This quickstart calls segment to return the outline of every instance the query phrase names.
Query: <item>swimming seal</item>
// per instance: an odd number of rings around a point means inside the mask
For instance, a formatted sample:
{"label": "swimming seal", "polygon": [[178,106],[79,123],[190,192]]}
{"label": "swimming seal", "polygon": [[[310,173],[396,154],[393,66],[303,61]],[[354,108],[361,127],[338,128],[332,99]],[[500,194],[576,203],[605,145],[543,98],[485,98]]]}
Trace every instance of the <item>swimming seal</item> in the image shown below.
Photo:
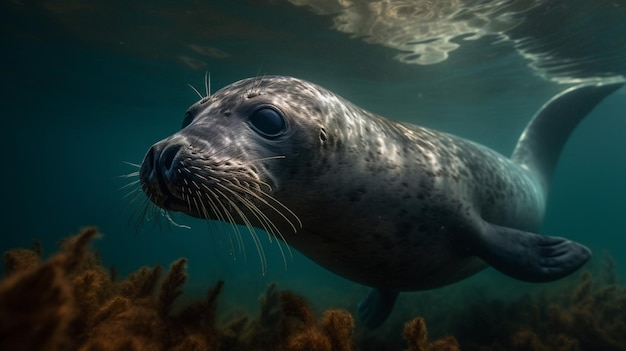
{"label": "swimming seal", "polygon": [[542,220],[550,180],[561,149],[570,133],[582,118],[604,98],[623,85],[622,79],[571,88],[556,96],[543,106],[526,127],[511,157],[507,158],[479,144],[445,133],[387,119],[364,110],[317,85],[291,77],[269,76],[236,82],[197,102],[187,110],[181,131],[151,146],[141,166],[140,177],[143,190],[156,205],[168,211],[180,211],[195,217],[231,222],[263,229],[283,240],[325,268],[346,278],[374,288],[359,305],[359,314],[364,324],[373,329],[383,322],[392,309],[398,292],[437,288],[468,277],[490,265],[513,278],[534,282],[552,281],[572,273],[589,259],[590,251],[584,246],[563,238],[536,234]]}

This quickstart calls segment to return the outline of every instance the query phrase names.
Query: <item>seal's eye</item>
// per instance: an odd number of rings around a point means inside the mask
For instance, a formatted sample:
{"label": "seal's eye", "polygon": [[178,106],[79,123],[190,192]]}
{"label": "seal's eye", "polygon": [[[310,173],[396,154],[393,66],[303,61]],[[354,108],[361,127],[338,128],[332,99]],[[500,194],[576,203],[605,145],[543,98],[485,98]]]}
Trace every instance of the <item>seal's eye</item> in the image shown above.
{"label": "seal's eye", "polygon": [[269,138],[274,138],[283,134],[286,129],[286,123],[284,117],[280,113],[273,109],[265,107],[253,112],[249,119],[250,124],[254,130],[263,136]]}
{"label": "seal's eye", "polygon": [[181,129],[186,127],[192,122],[193,118],[193,114],[189,111],[188,110],[185,114],[182,124],[182,128]]}

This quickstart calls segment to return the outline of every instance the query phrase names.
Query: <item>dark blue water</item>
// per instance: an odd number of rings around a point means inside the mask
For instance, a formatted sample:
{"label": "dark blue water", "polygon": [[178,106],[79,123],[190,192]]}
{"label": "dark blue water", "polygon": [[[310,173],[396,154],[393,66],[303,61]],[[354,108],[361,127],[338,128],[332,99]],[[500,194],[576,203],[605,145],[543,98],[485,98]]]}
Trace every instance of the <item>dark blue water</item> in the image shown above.
{"label": "dark blue water", "polygon": [[[201,292],[218,279],[226,280],[225,305],[243,309],[255,308],[258,296],[271,281],[305,295],[320,310],[336,305],[352,310],[366,289],[330,274],[294,251],[285,266],[275,243],[265,243],[269,271],[262,276],[256,251],[250,239],[245,253],[229,254],[228,227],[216,235],[204,222],[177,215],[176,221],[191,226],[192,230],[147,224],[137,233],[130,220],[134,209],[121,187],[129,181],[119,177],[137,170],[123,162],[140,163],[149,146],[179,129],[185,109],[197,99],[187,82],[202,90],[205,71],[210,71],[213,90],[245,77],[267,74],[291,75],[313,81],[378,114],[462,135],[509,155],[526,122],[549,97],[572,84],[626,73],[626,1],[555,1],[469,2],[452,17],[449,12],[398,7],[381,11],[382,2],[360,3],[344,8],[329,0],[295,6],[287,1],[202,1],[156,2],[126,1],[90,2],[17,0],[0,2],[0,88],[2,119],[2,198],[0,251],[19,246],[29,246],[34,238],[41,239],[48,254],[56,248],[57,241],[89,225],[96,225],[105,236],[95,244],[106,264],[115,264],[124,275],[143,265],[166,264],[183,255],[189,259],[188,293]],[[619,274],[626,265],[626,181],[626,146],[623,135],[626,130],[626,90],[620,90],[590,114],[570,138],[559,163],[542,232],[572,238],[590,247],[600,257],[604,251],[616,258]],[[480,287],[486,295],[500,296],[535,289],[535,285],[520,283],[489,270],[455,286],[441,290],[441,294]],[[402,296],[403,315],[420,315],[420,294]],[[423,34],[408,37],[397,34],[417,29]],[[404,39],[405,46],[392,45],[396,38]],[[423,53],[441,50],[432,57]]]}

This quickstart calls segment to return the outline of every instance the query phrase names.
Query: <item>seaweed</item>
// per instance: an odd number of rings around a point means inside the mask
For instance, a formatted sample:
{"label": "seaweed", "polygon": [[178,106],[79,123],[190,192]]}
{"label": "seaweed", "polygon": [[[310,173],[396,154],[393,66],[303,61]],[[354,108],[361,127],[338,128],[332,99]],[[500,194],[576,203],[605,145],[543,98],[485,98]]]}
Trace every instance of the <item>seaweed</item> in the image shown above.
{"label": "seaweed", "polygon": [[319,349],[321,343],[327,342],[317,330],[313,330],[315,323],[314,313],[304,299],[297,295],[290,292],[281,292],[277,290],[276,284],[272,283],[267,288],[266,292],[260,299],[261,308],[260,315],[255,319],[243,330],[241,339],[244,349],[275,350],[299,350],[303,347],[308,347],[312,349]]}
{"label": "seaweed", "polygon": [[170,269],[161,284],[160,292],[158,296],[158,310],[162,317],[166,317],[170,315],[171,308],[174,302],[182,293],[182,287],[187,278],[185,271],[185,268],[187,260],[183,258],[180,258],[171,265]]}
{"label": "seaweed", "polygon": [[30,269],[35,268],[41,263],[40,257],[36,251],[29,249],[16,249],[5,253],[3,257],[5,272],[8,276],[16,272],[22,272]]}
{"label": "seaweed", "polygon": [[[261,310],[257,317],[240,315],[220,325],[217,310],[219,297],[223,292],[224,282],[220,280],[209,290],[204,298],[175,308],[187,279],[186,270],[187,259],[182,258],[173,262],[163,277],[163,269],[160,265],[142,268],[120,281],[114,268],[106,269],[100,264],[98,255],[87,248],[89,244],[98,234],[95,228],[86,228],[77,235],[60,242],[61,251],[44,262],[41,257],[42,248],[11,250],[4,255],[6,277],[0,283],[0,350],[64,350],[97,351],[118,350],[141,351],[145,350],[206,351],[268,350],[277,351],[357,351],[354,335],[355,323],[351,313],[341,309],[329,309],[319,318],[303,297],[290,291],[280,291],[273,282],[260,298]],[[449,345],[452,341],[447,339],[429,344],[425,350],[458,350],[437,345]],[[425,325],[422,320],[423,332],[425,337]]]}
{"label": "seaweed", "polygon": [[115,265],[111,264],[109,267],[109,275],[110,279],[112,282],[116,282],[118,279],[119,273]]}
{"label": "seaweed", "polygon": [[407,351],[459,351],[460,349],[459,345],[455,337],[451,336],[447,336],[430,343],[428,341],[426,324],[423,318],[418,317],[404,324],[404,333],[403,333],[408,345]]}
{"label": "seaweed", "polygon": [[578,351],[583,350],[626,351],[626,289],[616,284],[614,261],[609,257],[601,264],[602,270],[594,274],[588,270],[581,272],[577,281],[573,283],[567,281],[560,284],[552,284],[535,293],[527,294],[516,300],[507,303],[500,301],[482,301],[472,304],[457,316],[456,320],[464,322],[451,327],[463,345],[465,350],[505,350],[509,351],[538,350]]}
{"label": "seaweed", "polygon": [[72,277],[67,274],[67,270],[76,266],[86,256],[88,243],[96,234],[95,228],[87,228],[77,236],[67,242],[60,252],[44,263],[40,263],[41,248],[32,250],[17,249],[5,253],[5,271],[9,274],[0,285],[0,346],[1,350],[67,350],[72,343],[68,337],[80,312],[76,303],[75,294],[72,290]]}
{"label": "seaweed", "polygon": [[352,340],[352,335],[354,330],[355,324],[351,314],[344,310],[332,309],[324,312],[322,319],[321,326],[323,330],[328,337],[331,345],[331,350],[342,351],[348,351],[354,348]]}
{"label": "seaweed", "polygon": [[[100,264],[98,255],[89,249],[89,244],[98,234],[95,228],[86,228],[76,236],[62,241],[60,251],[43,261],[41,244],[31,249],[17,249],[4,253],[5,276],[0,283],[0,350],[132,350],[169,350],[226,351],[253,350],[300,351],[304,350],[341,351],[376,349],[400,349],[399,344],[390,343],[385,346],[371,338],[372,333],[362,330],[355,336],[355,322],[350,312],[340,309],[329,309],[319,317],[303,297],[291,291],[282,291],[272,282],[260,299],[260,311],[257,316],[239,315],[224,321],[219,320],[218,301],[225,288],[225,281],[218,280],[202,298],[180,306],[180,299],[186,279],[187,259],[181,258],[172,263],[166,273],[160,265],[141,268],[124,279],[119,279],[113,269],[106,269]],[[485,298],[475,303],[466,302],[458,308],[448,310],[446,329],[455,334],[429,341],[425,318],[417,317],[405,323],[403,333],[407,351],[457,351],[462,344],[465,351],[536,350],[578,351],[587,350],[626,351],[626,289],[617,284],[615,262],[608,257],[600,266],[600,272],[583,271],[576,281],[568,280],[546,286],[538,292],[528,293],[513,301],[489,300]],[[385,337],[394,339],[388,332]]]}
{"label": "seaweed", "polygon": [[63,336],[67,333],[75,311],[72,295],[66,280],[61,270],[52,265],[43,265],[37,269],[14,275],[6,279],[0,287],[0,340],[0,350],[60,350],[65,348],[67,341]]}

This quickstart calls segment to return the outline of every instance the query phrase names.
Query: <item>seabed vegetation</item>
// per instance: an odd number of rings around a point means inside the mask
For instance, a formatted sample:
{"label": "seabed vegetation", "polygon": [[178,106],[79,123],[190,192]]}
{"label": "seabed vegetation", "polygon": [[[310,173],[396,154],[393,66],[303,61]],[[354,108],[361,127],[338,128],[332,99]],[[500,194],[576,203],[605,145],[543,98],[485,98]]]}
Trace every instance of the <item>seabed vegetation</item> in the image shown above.
{"label": "seabed vegetation", "polygon": [[[426,321],[421,316],[405,321],[403,330],[389,336],[389,344],[379,337],[374,343],[366,331],[355,332],[355,320],[349,311],[336,308],[326,310],[319,317],[305,298],[290,291],[280,291],[276,284],[270,284],[260,299],[260,312],[255,316],[243,314],[221,323],[218,317],[218,301],[225,283],[218,280],[203,298],[182,305],[177,303],[187,279],[185,258],[178,259],[165,271],[162,266],[143,267],[121,280],[115,269],[102,267],[97,254],[88,246],[99,234],[95,228],[86,228],[77,235],[61,242],[59,251],[47,259],[43,258],[41,245],[37,243],[30,249],[13,249],[4,254],[5,277],[0,282],[0,350],[93,351],[121,350],[188,351],[213,350],[332,351],[371,350],[442,351],[471,350],[554,350],[563,351],[606,350],[626,350],[626,290],[616,283],[615,266],[612,260],[607,259],[600,274],[594,275],[589,271],[583,271],[575,283],[545,285],[545,289],[508,302],[488,300],[461,305],[451,304],[445,330],[451,334],[429,342]],[[396,341],[399,334],[404,336],[403,346]]]}

